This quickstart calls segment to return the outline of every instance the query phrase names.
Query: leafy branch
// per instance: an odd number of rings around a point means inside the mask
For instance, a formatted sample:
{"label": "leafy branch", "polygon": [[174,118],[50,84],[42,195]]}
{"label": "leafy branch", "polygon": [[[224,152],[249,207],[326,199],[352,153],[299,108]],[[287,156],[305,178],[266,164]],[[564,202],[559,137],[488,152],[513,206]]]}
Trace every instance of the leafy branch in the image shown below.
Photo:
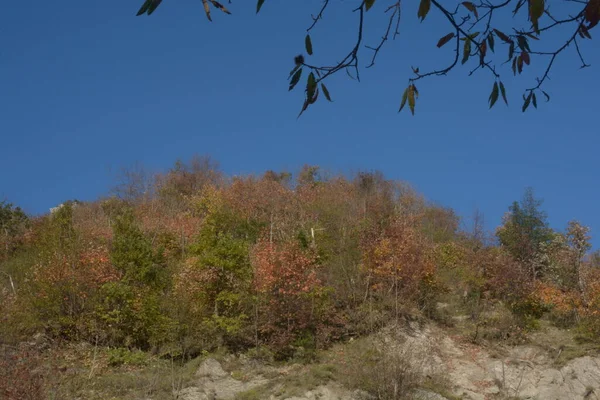
{"label": "leafy branch", "polygon": [[[579,41],[592,38],[590,32],[600,21],[600,0],[562,0],[562,4],[578,7],[576,14],[558,18],[550,11],[550,2],[545,0],[494,0],[462,1],[452,10],[437,0],[420,0],[416,16],[423,22],[431,11],[439,12],[450,26],[451,32],[440,38],[437,44],[438,49],[454,40],[454,54],[445,67],[423,72],[413,66],[414,76],[408,79],[408,85],[403,93],[400,110],[407,104],[413,115],[418,92],[415,83],[424,78],[447,75],[460,64],[464,65],[473,59],[478,60],[468,72],[469,76],[481,69],[488,71],[495,80],[488,101],[491,109],[500,95],[508,106],[504,85],[498,68],[509,63],[514,75],[521,74],[525,67],[531,65],[533,56],[550,57],[541,75],[536,78],[536,85],[526,89],[523,95],[523,112],[532,104],[537,108],[536,92],[541,91],[548,101],[550,97],[542,88],[549,76],[556,59],[572,44],[583,69],[590,66],[584,60]],[[304,70],[308,71],[304,90],[305,98],[299,116],[323,94],[327,100],[332,101],[324,80],[343,70],[353,79],[360,81],[359,59],[363,47],[372,52],[371,58],[366,68],[373,67],[380,52],[391,36],[392,41],[399,36],[402,11],[402,0],[388,0],[384,13],[389,14],[383,35],[376,46],[363,45],[365,15],[376,3],[380,4],[387,0],[361,0],[352,11],[358,14],[356,40],[353,46],[340,61],[331,65],[316,65],[308,62],[303,54],[294,57],[295,65],[289,76],[289,90],[294,89],[300,81]],[[565,41],[552,51],[532,50],[533,41],[539,43],[541,34],[564,25],[576,25]],[[512,18],[524,15],[530,25],[525,29],[512,28],[512,33],[506,34],[496,26],[496,13],[512,6]],[[325,12],[332,6],[330,0],[324,0],[316,14],[311,14],[311,22],[306,33],[304,46],[307,56],[313,55],[313,44],[311,34],[315,26],[324,19]],[[508,59],[498,65],[493,61],[497,39],[508,48]],[[229,10],[216,0],[202,0],[207,18],[211,21],[211,7],[229,15]],[[163,0],[146,0],[136,15],[151,15]],[[257,0],[256,13],[260,11],[266,0]]]}

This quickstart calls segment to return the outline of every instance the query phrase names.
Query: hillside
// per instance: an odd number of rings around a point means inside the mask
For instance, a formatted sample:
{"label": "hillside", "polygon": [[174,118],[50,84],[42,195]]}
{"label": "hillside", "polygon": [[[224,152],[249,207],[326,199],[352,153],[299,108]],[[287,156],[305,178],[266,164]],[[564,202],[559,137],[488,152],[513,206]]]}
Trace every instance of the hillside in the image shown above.
{"label": "hillside", "polygon": [[317,167],[306,166],[295,176],[285,172],[268,171],[261,176],[225,176],[208,159],[196,158],[189,163],[177,162],[171,170],[151,176],[129,172],[107,197],[89,202],[68,201],[42,216],[28,216],[10,203],[0,203],[0,343],[3,353],[0,368],[0,392],[6,399],[103,399],[182,398],[190,400],[214,398],[262,399],[365,398],[392,399],[443,396],[447,398],[595,398],[600,384],[598,349],[600,333],[600,255],[591,251],[589,229],[574,220],[561,232],[550,228],[540,203],[529,190],[510,206],[495,232],[485,232],[479,218],[467,229],[454,211],[431,203],[405,183],[392,181],[377,173],[359,173],[351,177],[326,174]]}

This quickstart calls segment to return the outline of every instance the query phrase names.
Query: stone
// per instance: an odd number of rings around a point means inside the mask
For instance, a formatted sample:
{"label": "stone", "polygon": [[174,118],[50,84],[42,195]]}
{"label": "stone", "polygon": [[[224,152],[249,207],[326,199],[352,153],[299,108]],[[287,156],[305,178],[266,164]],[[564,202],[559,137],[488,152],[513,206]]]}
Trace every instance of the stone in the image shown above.
{"label": "stone", "polygon": [[227,377],[228,373],[224,371],[220,363],[216,360],[212,358],[209,358],[202,362],[202,363],[196,372],[196,376],[201,377],[208,377],[212,379],[217,379]]}

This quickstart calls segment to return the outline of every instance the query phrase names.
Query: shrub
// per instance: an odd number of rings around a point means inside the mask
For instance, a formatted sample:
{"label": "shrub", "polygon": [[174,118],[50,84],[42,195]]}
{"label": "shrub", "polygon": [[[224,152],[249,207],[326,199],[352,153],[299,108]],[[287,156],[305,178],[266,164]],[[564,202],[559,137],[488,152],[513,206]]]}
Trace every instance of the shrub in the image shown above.
{"label": "shrub", "polygon": [[376,339],[365,339],[355,340],[336,352],[336,369],[338,373],[338,379],[347,387],[363,390],[381,400],[394,400],[407,398],[411,392],[425,381],[426,375],[435,375],[425,364],[426,357],[419,352],[417,348],[406,343],[393,345],[387,341],[380,342]]}
{"label": "shrub", "polygon": [[134,351],[124,348],[115,348],[108,350],[108,364],[112,366],[128,365],[137,366],[142,366],[147,364],[148,360],[147,354],[143,352],[138,350]]}

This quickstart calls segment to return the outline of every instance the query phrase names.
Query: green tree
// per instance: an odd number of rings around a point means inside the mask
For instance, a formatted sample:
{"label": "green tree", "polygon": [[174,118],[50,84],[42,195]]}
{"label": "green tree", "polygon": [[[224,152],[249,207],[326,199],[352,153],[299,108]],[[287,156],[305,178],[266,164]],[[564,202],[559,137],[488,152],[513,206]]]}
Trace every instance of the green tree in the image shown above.
{"label": "green tree", "polygon": [[105,283],[101,288],[96,315],[106,328],[103,333],[110,344],[132,346],[145,349],[158,346],[172,336],[173,321],[166,315],[163,299],[169,276],[160,249],[155,249],[151,241],[138,226],[132,209],[125,206],[119,210],[113,221],[113,239],[110,255],[111,261],[115,268],[121,272],[122,278],[118,281]]}
{"label": "green tree", "polygon": [[[320,98],[332,100],[329,90],[324,84],[327,79],[341,71],[347,72],[350,77],[358,80],[360,75],[359,61],[367,51],[367,68],[374,66],[380,52],[388,40],[398,38],[402,12],[409,6],[409,11],[424,23],[443,25],[447,33],[436,42],[438,48],[448,45],[453,47],[454,52],[446,52],[448,59],[441,67],[423,72],[417,67],[411,67],[413,72],[401,97],[400,111],[407,105],[413,115],[419,93],[416,83],[422,79],[434,76],[445,76],[460,65],[469,69],[469,76],[479,69],[490,75],[491,92],[488,99],[490,109],[500,97],[508,104],[507,94],[503,81],[504,73],[516,75],[536,65],[542,65],[530,87],[524,89],[522,108],[524,112],[531,104],[537,109],[537,97],[542,96],[549,101],[550,97],[542,88],[548,79],[550,71],[557,57],[570,47],[575,49],[575,55],[583,67],[589,66],[584,60],[581,50],[580,42],[591,38],[590,32],[600,21],[600,0],[561,0],[552,2],[544,0],[528,0],[464,1],[451,6],[437,0],[419,0],[417,9],[416,2],[403,2],[396,0],[356,0],[349,2],[338,2],[323,0],[319,9],[311,15],[312,19],[303,42],[305,53],[294,57],[295,66],[289,75],[290,91],[305,77],[304,93],[305,97],[300,114]],[[316,64],[306,58],[313,55],[313,28],[319,24],[326,14],[339,14],[338,9],[345,9],[356,16],[355,40],[346,52],[330,56],[339,61]],[[212,21],[211,8],[231,15],[229,10],[216,0],[202,0],[206,16]],[[151,15],[163,0],[145,0],[137,15]],[[378,30],[379,41],[367,44],[363,41],[372,25]],[[383,23],[379,26],[366,22],[379,12],[386,13]],[[257,0],[256,13],[260,11],[266,0]]]}
{"label": "green tree", "polygon": [[546,213],[541,210],[542,201],[534,198],[533,188],[527,188],[521,202],[514,202],[509,208],[509,212],[505,215],[503,225],[497,230],[496,234],[502,246],[506,248],[513,258],[529,269],[531,279],[537,279],[543,272],[540,266],[536,261],[536,257],[540,252],[542,244],[548,244],[554,237],[554,233],[548,224]]}
{"label": "green tree", "polygon": [[154,287],[160,286],[164,284],[165,270],[162,258],[153,248],[151,241],[144,234],[135,222],[135,218],[131,209],[126,209],[114,219],[113,228],[114,235],[111,252],[111,260],[113,264],[124,276],[123,280],[128,283],[135,285],[146,285]]}
{"label": "green tree", "polygon": [[20,207],[16,207],[12,204],[2,200],[0,203],[0,260],[8,257],[15,249],[18,246],[20,237],[25,230],[28,219],[27,215],[22,211]]}
{"label": "green tree", "polygon": [[196,316],[202,319],[202,328],[215,336],[216,341],[223,341],[231,345],[235,345],[250,313],[251,299],[252,268],[249,255],[250,247],[256,240],[262,225],[250,219],[240,218],[235,211],[222,202],[220,196],[213,197],[207,194],[202,200],[201,208],[205,208],[206,212],[204,223],[198,234],[196,241],[190,246],[189,253],[194,272],[200,274],[199,287],[194,289],[197,294],[194,300],[199,302],[202,310],[201,315]]}

